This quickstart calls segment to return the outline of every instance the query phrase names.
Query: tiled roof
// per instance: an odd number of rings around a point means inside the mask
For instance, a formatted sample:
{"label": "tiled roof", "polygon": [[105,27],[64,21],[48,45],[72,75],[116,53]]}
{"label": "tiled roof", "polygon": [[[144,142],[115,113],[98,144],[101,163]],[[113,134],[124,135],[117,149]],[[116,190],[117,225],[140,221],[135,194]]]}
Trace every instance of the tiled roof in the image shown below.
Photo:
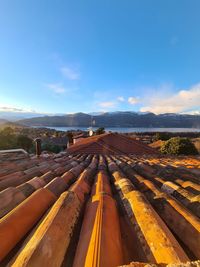
{"label": "tiled roof", "polygon": [[135,154],[139,155],[144,154],[158,154],[158,152],[154,149],[141,142],[134,139],[121,134],[109,133],[105,133],[105,134],[89,137],[82,140],[68,148],[68,152],[74,154],[78,153],[93,154],[102,154],[106,155],[123,154]]}
{"label": "tiled roof", "polygon": [[[88,146],[92,154],[70,154],[66,152],[39,158],[17,155],[9,157],[7,156],[0,160],[0,266],[27,267],[49,266],[56,267],[70,266],[77,267],[87,266],[98,267],[131,266],[140,267],[146,266],[191,267],[200,266],[200,202],[200,159],[196,157],[179,157],[155,155],[121,154],[117,153],[120,145],[116,148],[114,141],[109,143],[110,135],[103,135],[106,139],[101,146],[101,136],[92,137],[94,142]],[[116,153],[98,155],[94,155],[93,152],[101,153],[103,145],[108,150]],[[127,138],[120,137],[125,143]]]}
{"label": "tiled roof", "polygon": [[88,134],[86,133],[80,133],[80,134],[73,136],[73,139],[83,138],[88,137]]}

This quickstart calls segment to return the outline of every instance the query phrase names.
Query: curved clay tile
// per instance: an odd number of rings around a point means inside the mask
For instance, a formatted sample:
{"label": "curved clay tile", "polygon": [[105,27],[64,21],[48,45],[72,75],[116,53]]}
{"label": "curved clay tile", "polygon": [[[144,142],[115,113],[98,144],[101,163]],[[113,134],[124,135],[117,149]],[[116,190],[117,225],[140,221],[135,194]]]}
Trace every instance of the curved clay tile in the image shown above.
{"label": "curved clay tile", "polygon": [[121,235],[120,230],[118,213],[117,212],[115,200],[111,197],[110,192],[108,178],[105,173],[103,174],[102,172],[98,174],[95,183],[93,187],[91,199],[89,200],[87,205],[80,235],[79,241],[74,260],[73,267],[83,266],[92,267],[112,267],[117,266],[123,263],[123,256],[121,240]]}
{"label": "curved clay tile", "polygon": [[[143,190],[148,199],[158,211],[160,215],[167,224],[178,236],[192,251],[196,256],[198,258],[200,258],[200,252],[199,248],[200,242],[200,221],[197,217],[192,214],[183,206],[175,199],[163,192],[156,186],[155,186],[153,182],[144,179],[140,179],[140,175],[135,175],[135,173],[130,167],[126,166],[126,169],[122,168],[128,176],[139,188],[139,189]],[[143,187],[145,183],[145,188]]]}
{"label": "curved clay tile", "polygon": [[44,213],[56,200],[55,195],[46,189],[43,188],[38,190],[23,202],[16,208],[0,220],[0,242],[1,246],[0,255],[0,262],[11,250],[26,234],[34,225],[41,217]]}

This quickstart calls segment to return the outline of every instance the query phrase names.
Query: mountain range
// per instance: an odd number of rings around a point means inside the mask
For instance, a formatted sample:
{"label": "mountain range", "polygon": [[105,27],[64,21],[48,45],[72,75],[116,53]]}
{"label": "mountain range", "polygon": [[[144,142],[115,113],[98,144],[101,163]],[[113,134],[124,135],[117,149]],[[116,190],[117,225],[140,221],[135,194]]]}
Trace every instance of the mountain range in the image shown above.
{"label": "mountain range", "polygon": [[[7,110],[1,110],[0,108],[0,119],[4,119],[5,120],[14,122],[15,121],[25,119],[27,118],[40,117],[45,115],[41,113],[32,112],[20,111],[13,111],[15,110],[9,111],[11,110],[5,111]],[[49,113],[48,115],[50,115]]]}
{"label": "mountain range", "polygon": [[141,113],[126,111],[128,112],[110,112],[97,114],[93,113],[92,114],[80,113],[62,115],[48,116],[44,116],[32,118],[25,119],[17,121],[19,123],[28,126],[38,126],[45,127],[43,126],[54,127],[71,127],[69,126],[78,127],[87,127],[91,126],[100,127],[155,127],[178,128],[200,128],[200,115],[178,114],[171,113],[161,114],[157,115],[153,113]]}

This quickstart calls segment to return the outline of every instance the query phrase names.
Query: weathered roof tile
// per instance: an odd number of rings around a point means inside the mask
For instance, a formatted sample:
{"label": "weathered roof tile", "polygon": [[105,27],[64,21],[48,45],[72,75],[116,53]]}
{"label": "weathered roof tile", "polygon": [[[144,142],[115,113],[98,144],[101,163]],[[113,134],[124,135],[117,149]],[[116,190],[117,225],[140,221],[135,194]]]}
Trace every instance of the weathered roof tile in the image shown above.
{"label": "weathered roof tile", "polygon": [[[129,266],[173,266],[198,266],[199,262],[191,262],[200,258],[200,193],[200,181],[198,173],[192,170],[199,170],[200,158],[165,156],[156,154],[145,145],[123,136],[110,134],[103,135],[87,138],[71,147],[71,151],[45,157],[26,157],[22,158],[6,156],[0,163],[0,254],[1,266],[48,266],[52,267],[71,266],[96,266],[100,267]],[[189,261],[188,265],[182,263]]]}

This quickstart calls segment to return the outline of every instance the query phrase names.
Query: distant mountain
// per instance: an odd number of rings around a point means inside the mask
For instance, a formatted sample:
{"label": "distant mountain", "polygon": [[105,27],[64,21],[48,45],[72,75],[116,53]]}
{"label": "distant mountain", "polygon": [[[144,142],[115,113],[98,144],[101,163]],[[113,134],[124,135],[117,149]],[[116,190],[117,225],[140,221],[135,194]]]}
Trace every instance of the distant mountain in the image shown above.
{"label": "distant mountain", "polygon": [[46,116],[27,119],[22,120],[18,121],[18,123],[29,126],[34,126],[65,127],[73,126],[80,127],[87,127],[92,125],[98,127],[150,127],[182,128],[200,128],[200,115],[175,114],[171,113],[156,115],[152,113],[139,113],[127,111],[128,112],[115,112],[105,113],[97,115],[91,115],[83,113],[68,114],[61,116]]}
{"label": "distant mountain", "polygon": [[88,115],[96,116],[104,114],[106,112],[90,112],[92,113],[88,113]]}
{"label": "distant mountain", "polygon": [[32,112],[24,112],[8,111],[4,111],[0,110],[0,118],[3,119],[11,121],[15,121],[23,119],[37,117],[44,116],[44,114]]}

